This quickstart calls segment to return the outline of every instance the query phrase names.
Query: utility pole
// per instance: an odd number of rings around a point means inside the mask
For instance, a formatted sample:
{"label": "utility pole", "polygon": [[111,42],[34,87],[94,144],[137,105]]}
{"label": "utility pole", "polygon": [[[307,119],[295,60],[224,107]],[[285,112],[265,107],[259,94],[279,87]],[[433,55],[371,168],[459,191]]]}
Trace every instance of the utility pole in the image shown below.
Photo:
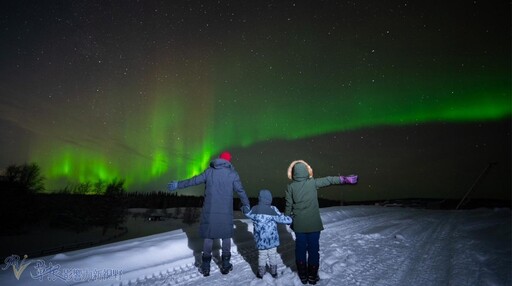
{"label": "utility pole", "polygon": [[461,206],[467,197],[473,190],[476,185],[481,179],[489,170],[493,165],[498,164],[495,162],[490,162],[492,163],[488,163],[488,164],[486,167],[480,174],[472,185],[468,190],[460,201],[456,208],[457,211]]}

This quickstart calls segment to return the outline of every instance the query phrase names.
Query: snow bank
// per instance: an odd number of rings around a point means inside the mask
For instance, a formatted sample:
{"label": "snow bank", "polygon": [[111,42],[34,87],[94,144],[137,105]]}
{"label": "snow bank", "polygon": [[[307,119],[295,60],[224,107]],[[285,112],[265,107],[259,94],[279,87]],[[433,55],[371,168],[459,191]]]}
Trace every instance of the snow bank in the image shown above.
{"label": "snow bank", "polygon": [[[374,206],[346,206],[321,209],[321,213],[325,228],[321,235],[319,285],[408,285],[512,285],[511,240],[511,213],[509,209],[451,211],[393,208]],[[294,262],[294,236],[285,226],[280,227],[281,246],[277,249],[281,259],[278,268],[279,277],[273,278],[267,274],[261,280],[254,277],[257,266],[257,252],[254,245],[251,221],[246,219],[235,219],[236,228],[232,251],[233,272],[227,275],[221,275],[216,264],[212,263],[211,276],[204,278],[198,272],[194,264],[200,255],[202,241],[197,235],[197,230],[185,229],[125,241],[41,258],[47,269],[58,264],[60,271],[68,269],[108,271],[119,275],[101,281],[102,276],[90,276],[87,281],[76,279],[68,282],[58,276],[58,269],[46,273],[37,271],[37,262],[29,258],[23,262],[4,261],[0,273],[0,285],[195,285],[201,283],[212,285],[302,285],[297,277]],[[218,245],[216,245],[215,260],[219,258]],[[31,262],[23,272],[21,266]],[[39,272],[41,280],[33,279]],[[19,281],[14,274],[19,274]]]}

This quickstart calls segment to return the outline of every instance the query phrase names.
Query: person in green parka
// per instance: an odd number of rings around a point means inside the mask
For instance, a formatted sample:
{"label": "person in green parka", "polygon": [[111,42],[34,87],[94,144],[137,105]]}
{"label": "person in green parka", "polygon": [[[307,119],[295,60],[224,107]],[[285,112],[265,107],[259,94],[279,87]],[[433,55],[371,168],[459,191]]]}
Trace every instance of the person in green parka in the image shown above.
{"label": "person in green parka", "polygon": [[292,181],[287,185],[286,196],[286,204],[285,215],[293,217],[292,229],[295,232],[296,240],[295,252],[297,268],[300,280],[304,284],[308,283],[315,284],[319,279],[318,275],[319,261],[319,244],[320,232],[324,229],[320,214],[317,193],[318,189],[326,186],[340,184],[356,184],[358,180],[358,175],[340,176],[330,176],[319,178],[313,178],[313,170],[304,160],[296,160],[291,163],[288,169],[288,178]]}

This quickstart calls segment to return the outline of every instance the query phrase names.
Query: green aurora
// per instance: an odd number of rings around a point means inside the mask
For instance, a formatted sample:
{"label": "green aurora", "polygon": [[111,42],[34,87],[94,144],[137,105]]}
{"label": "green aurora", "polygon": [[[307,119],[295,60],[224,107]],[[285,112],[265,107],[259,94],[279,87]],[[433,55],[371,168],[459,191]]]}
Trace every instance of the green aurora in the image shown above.
{"label": "green aurora", "polygon": [[146,185],[165,187],[165,182],[189,177],[199,173],[222,151],[280,140],[290,141],[369,128],[393,126],[411,126],[434,123],[491,122],[510,118],[512,114],[510,35],[510,6],[508,2],[464,1],[432,2],[372,1],[345,2],[331,1],[212,1],[129,2],[124,5],[100,1],[33,1],[29,4],[13,2],[4,9],[1,50],[0,142],[4,147],[0,159],[5,164],[27,161],[39,164],[45,177],[47,191],[57,190],[69,184],[124,179],[129,190],[147,190]]}
{"label": "green aurora", "polygon": [[[420,124],[432,122],[453,122],[491,121],[509,117],[512,111],[509,76],[501,76],[481,82],[470,79],[453,85],[440,80],[427,83],[410,80],[406,84],[393,87],[390,83],[367,82],[365,86],[337,87],[314,90],[305,86],[289,90],[287,86],[297,86],[295,82],[270,89],[243,90],[244,83],[228,90],[203,88],[202,93],[186,100],[182,95],[191,91],[168,88],[156,89],[154,104],[138,116],[127,118],[118,135],[125,140],[123,144],[130,150],[119,151],[114,144],[101,144],[101,148],[96,149],[86,145],[78,148],[75,144],[57,144],[48,149],[48,144],[41,144],[34,150],[33,159],[42,165],[49,183],[65,180],[82,182],[109,181],[115,178],[124,178],[127,186],[147,183],[164,177],[181,179],[195,175],[204,170],[210,160],[224,150],[235,147],[246,147],[258,142],[275,139],[291,140],[369,127]],[[249,97],[241,97],[237,93],[250,93]],[[266,98],[262,103],[258,98]]]}

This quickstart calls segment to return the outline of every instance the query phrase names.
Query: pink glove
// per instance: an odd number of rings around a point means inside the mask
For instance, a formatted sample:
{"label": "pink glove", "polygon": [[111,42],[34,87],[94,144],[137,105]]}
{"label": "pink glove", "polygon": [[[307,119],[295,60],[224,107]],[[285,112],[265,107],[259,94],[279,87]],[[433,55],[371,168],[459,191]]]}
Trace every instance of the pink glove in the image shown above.
{"label": "pink glove", "polygon": [[357,184],[358,180],[358,175],[350,175],[348,176],[340,176],[341,185],[342,184]]}

